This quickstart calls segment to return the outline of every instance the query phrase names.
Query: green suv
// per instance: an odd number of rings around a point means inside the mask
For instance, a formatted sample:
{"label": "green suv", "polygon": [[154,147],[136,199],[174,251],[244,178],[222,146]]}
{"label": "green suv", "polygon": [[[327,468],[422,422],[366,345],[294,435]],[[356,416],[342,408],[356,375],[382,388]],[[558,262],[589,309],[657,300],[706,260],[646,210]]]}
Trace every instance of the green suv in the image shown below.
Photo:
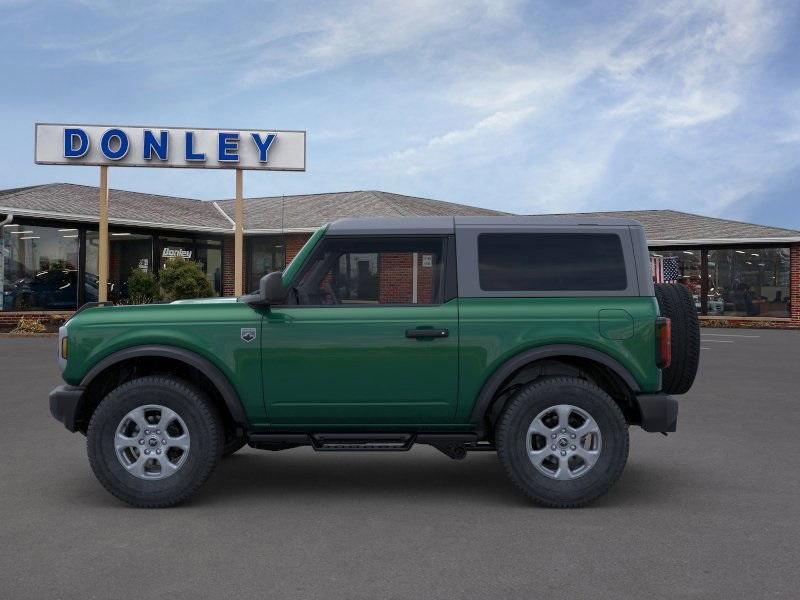
{"label": "green suv", "polygon": [[183,502],[201,487],[221,459],[246,445],[270,451],[310,446],[317,451],[407,451],[415,444],[428,444],[457,460],[472,451],[496,451],[511,480],[530,498],[548,506],[582,506],[607,491],[621,474],[628,454],[630,424],[655,432],[675,432],[678,402],[670,395],[686,392],[694,380],[699,356],[699,330],[693,300],[682,285],[653,285],[644,230],[632,220],[513,217],[429,217],[339,220],[316,231],[285,270],[263,276],[258,292],[244,297],[134,306],[86,305],[61,328],[58,353],[65,382],[50,394],[50,412],[70,430],[85,433],[90,464],[101,484],[116,497],[136,506],[161,507]]}

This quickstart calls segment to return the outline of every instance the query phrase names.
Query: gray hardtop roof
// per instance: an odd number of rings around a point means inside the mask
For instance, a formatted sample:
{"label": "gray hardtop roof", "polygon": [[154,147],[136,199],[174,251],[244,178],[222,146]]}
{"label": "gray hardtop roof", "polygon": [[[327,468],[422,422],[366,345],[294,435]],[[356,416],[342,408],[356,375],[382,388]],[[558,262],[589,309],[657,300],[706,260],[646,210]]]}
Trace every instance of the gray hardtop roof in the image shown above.
{"label": "gray hardtop roof", "polygon": [[326,231],[330,235],[378,235],[453,234],[456,228],[484,228],[519,226],[626,226],[642,227],[641,223],[633,219],[609,217],[527,216],[468,216],[464,217],[434,216],[428,217],[345,218],[332,222]]}

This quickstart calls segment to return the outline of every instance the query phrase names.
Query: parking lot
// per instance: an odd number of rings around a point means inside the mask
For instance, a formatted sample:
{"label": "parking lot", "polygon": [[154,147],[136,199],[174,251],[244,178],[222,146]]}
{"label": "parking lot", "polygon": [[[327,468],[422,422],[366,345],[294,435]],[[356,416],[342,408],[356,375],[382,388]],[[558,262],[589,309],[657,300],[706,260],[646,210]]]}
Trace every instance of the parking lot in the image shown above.
{"label": "parking lot", "polygon": [[527,503],[506,479],[494,454],[478,453],[456,462],[425,446],[404,454],[316,454],[307,448],[275,453],[247,449],[223,462],[199,496],[187,506],[165,510],[135,510],[107,494],[90,472],[82,436],[71,434],[49,416],[47,392],[59,382],[53,338],[0,339],[0,368],[3,416],[0,422],[0,597],[7,598],[505,598],[795,598],[800,584],[800,463],[798,456],[800,424],[800,331],[704,329],[702,336],[701,368],[694,389],[681,400],[679,431],[667,437],[632,429],[631,455],[625,473],[610,494],[584,510],[548,510]]}

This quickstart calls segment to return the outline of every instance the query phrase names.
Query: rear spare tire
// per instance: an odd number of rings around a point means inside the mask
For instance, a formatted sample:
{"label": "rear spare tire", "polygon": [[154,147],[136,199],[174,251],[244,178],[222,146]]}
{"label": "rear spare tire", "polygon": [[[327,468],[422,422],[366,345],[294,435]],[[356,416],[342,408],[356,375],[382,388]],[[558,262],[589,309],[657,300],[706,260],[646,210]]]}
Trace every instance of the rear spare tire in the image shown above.
{"label": "rear spare tire", "polygon": [[671,320],[671,350],[672,358],[670,366],[662,370],[662,391],[671,394],[684,394],[691,388],[698,369],[700,352],[700,336],[699,323],[693,297],[685,286],[678,284],[655,284],[655,293],[659,306],[661,315]]}

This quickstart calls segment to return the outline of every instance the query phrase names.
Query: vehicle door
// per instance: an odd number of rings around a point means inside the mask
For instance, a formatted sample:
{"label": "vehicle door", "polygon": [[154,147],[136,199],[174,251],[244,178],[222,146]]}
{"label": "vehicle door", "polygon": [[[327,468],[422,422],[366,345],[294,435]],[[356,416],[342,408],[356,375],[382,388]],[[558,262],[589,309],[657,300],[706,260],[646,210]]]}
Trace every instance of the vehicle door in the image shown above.
{"label": "vehicle door", "polygon": [[458,394],[458,310],[454,290],[455,272],[453,251],[452,286],[448,287],[448,249],[454,242],[451,236],[356,237],[325,237],[298,274],[286,305],[269,307],[263,322],[263,379],[268,420],[272,423],[299,424],[376,424],[447,423],[453,420]]}

